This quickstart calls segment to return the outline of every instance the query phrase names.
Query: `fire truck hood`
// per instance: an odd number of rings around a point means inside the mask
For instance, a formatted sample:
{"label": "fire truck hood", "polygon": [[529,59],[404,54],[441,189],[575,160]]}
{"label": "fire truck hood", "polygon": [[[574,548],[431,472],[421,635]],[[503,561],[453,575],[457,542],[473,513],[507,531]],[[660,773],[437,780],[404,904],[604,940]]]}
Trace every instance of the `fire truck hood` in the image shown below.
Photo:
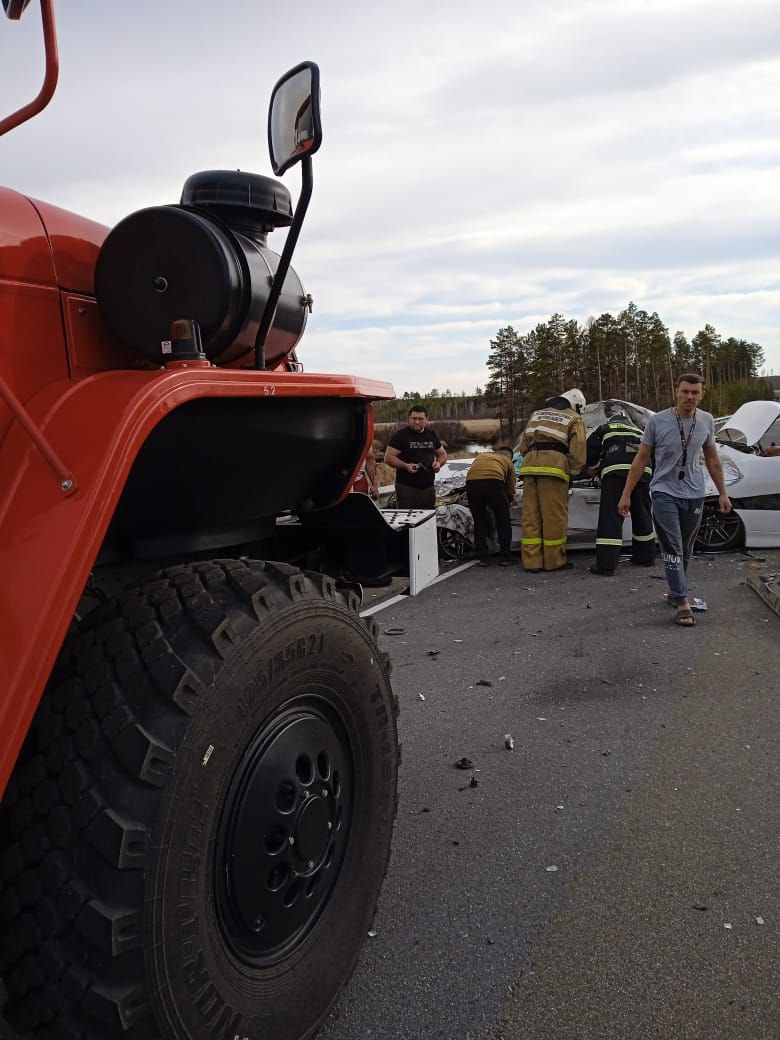
{"label": "fire truck hood", "polygon": [[57,283],[60,288],[85,295],[94,295],[94,271],[98,253],[109,229],[102,225],[50,204],[34,199],[29,199],[39,214],[49,239]]}

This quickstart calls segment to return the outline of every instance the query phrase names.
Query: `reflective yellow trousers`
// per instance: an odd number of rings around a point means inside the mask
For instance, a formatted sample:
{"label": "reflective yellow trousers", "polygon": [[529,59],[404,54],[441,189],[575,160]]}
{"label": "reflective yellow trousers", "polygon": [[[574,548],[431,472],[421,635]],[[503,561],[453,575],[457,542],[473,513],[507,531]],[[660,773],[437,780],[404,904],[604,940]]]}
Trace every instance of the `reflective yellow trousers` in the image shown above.
{"label": "reflective yellow trousers", "polygon": [[549,571],[558,569],[565,564],[568,520],[568,482],[553,476],[525,476],[523,487],[522,512],[522,561],[524,568],[533,570],[542,569]]}

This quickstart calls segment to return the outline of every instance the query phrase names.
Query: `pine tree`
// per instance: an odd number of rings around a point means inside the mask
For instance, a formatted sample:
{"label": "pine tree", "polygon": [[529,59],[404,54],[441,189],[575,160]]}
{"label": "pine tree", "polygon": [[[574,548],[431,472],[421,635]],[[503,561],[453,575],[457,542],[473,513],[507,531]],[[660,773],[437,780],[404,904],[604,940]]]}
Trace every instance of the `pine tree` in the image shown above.
{"label": "pine tree", "polygon": [[503,431],[505,427],[509,439],[514,442],[517,423],[522,418],[527,395],[528,374],[526,357],[525,344],[512,327],[508,326],[498,330],[496,338],[490,341],[491,350],[486,363],[491,374],[485,387],[485,398],[488,405],[495,408]]}

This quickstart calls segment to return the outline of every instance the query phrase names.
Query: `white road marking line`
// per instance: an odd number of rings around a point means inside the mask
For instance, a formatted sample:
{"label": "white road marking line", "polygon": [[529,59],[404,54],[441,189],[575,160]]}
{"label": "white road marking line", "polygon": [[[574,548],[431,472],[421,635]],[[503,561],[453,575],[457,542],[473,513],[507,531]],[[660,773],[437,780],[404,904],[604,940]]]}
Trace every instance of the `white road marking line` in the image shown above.
{"label": "white road marking line", "polygon": [[[368,617],[386,608],[402,602],[411,600],[413,598],[404,594],[399,594],[377,604],[361,612],[360,617]],[[477,561],[473,560],[465,563],[437,577],[426,586],[426,589],[431,587],[456,575],[474,566]]]}

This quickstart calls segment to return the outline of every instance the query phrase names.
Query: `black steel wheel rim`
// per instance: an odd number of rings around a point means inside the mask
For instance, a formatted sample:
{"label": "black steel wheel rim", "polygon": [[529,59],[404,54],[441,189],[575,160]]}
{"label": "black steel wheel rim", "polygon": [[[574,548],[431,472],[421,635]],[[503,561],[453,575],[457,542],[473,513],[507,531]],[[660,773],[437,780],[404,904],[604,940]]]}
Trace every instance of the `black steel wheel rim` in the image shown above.
{"label": "black steel wheel rim", "polygon": [[319,698],[309,698],[288,706],[263,726],[247,749],[232,780],[223,807],[216,845],[216,910],[221,931],[227,945],[240,960],[252,966],[269,965],[288,957],[305,939],[325,909],[339,876],[349,844],[354,805],[354,767],[351,746],[344,726],[332,706]]}
{"label": "black steel wheel rim", "polygon": [[697,537],[697,542],[702,548],[711,550],[732,546],[738,539],[741,528],[741,518],[735,513],[721,514],[714,508],[710,506],[705,506],[701,525]]}

